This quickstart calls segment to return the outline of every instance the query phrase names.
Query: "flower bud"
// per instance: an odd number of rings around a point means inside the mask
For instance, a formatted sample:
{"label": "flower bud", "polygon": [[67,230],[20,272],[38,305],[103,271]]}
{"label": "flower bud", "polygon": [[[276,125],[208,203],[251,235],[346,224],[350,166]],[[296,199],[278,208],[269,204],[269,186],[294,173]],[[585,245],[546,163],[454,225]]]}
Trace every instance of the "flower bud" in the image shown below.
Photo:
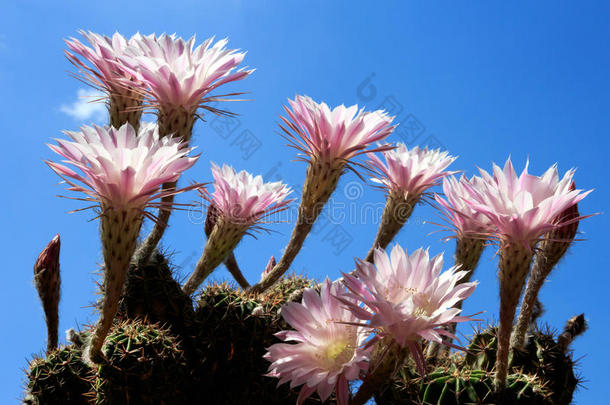
{"label": "flower bud", "polygon": [[57,347],[58,337],[58,306],[60,298],[60,267],[59,263],[60,247],[60,238],[58,233],[42,251],[35,262],[34,269],[34,275],[35,285],[43,305],[47,327],[47,333],[48,337],[47,346],[47,353],[53,350]]}

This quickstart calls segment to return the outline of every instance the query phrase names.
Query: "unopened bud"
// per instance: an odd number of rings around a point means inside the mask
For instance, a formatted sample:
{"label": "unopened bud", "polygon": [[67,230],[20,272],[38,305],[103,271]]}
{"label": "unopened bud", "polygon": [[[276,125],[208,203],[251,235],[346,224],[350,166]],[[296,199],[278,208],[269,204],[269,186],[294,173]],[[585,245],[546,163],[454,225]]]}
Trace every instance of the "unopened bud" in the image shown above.
{"label": "unopened bud", "polygon": [[43,305],[46,320],[48,337],[47,348],[47,353],[53,350],[57,347],[58,339],[58,306],[60,298],[60,267],[59,263],[60,247],[60,236],[57,234],[39,255],[34,266],[34,275],[35,285]]}
{"label": "unopened bud", "polygon": [[266,266],[264,271],[261,274],[261,280],[265,278],[269,273],[276,265],[276,261],[274,256],[271,256]]}
{"label": "unopened bud", "polygon": [[34,274],[36,282],[43,281],[51,278],[55,275],[59,278],[59,264],[60,242],[60,236],[57,234],[42,251],[39,255],[34,266]]}

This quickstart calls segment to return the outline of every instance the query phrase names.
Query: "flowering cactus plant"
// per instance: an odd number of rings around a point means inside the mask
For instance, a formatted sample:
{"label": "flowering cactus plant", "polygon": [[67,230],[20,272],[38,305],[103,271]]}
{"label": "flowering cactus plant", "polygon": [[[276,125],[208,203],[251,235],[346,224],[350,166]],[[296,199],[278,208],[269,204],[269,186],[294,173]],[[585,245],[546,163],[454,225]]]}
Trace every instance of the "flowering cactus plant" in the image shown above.
{"label": "flowering cactus plant", "polygon": [[[576,205],[591,192],[575,189],[573,169],[560,178],[555,165],[538,177],[525,170],[517,176],[511,161],[469,178],[447,169],[457,159],[444,151],[383,142],[394,132],[393,118],[384,111],[368,111],[357,106],[332,108],[302,95],[288,101],[280,129],[308,166],[293,232],[278,262],[272,255],[258,282],[249,285],[233,252],[244,236],[257,230],[292,203],[290,186],[212,162],[213,192],[202,182],[178,190],[177,181],[200,157],[192,155],[191,134],[199,113],[232,114],[209,104],[236,94],[215,94],[223,84],[244,79],[254,71],[239,67],[245,55],[211,38],[196,46],[195,36],[186,41],[174,35],[105,36],[82,31],[90,46],[69,38],[67,56],[85,80],[104,91],[109,111],[109,126],[85,126],[48,146],[64,160],[45,162],[83,200],[91,203],[100,221],[103,276],[97,325],[67,332],[68,345],[58,347],[58,312],[60,275],[58,234],[41,253],[34,266],[35,284],[43,304],[48,330],[46,356],[30,361],[25,404],[240,404],[368,404],[459,404],[466,403],[569,404],[577,384],[569,349],[571,341],[587,328],[583,314],[570,319],[559,337],[535,325],[541,310],[537,295],[548,275],[573,242],[581,216]],[[357,258],[355,269],[336,280],[317,281],[287,273],[344,172],[354,171],[363,181],[368,176],[386,192],[385,208],[371,249]],[[199,260],[183,285],[174,279],[167,259],[157,246],[169,221],[174,194],[198,190],[208,206],[203,232],[207,238]],[[475,321],[472,315],[462,314],[462,302],[476,292],[475,271],[485,245],[497,249],[500,287],[499,324],[477,330],[467,343],[455,337],[455,324]],[[443,254],[431,256],[428,249],[390,244],[421,200],[436,206],[456,241],[454,265],[443,272]],[[223,262],[240,286],[203,282]],[[142,110],[155,110],[158,123],[141,123]],[[146,219],[155,223],[150,236],[139,232]],[[517,303],[525,290],[519,314]]]}

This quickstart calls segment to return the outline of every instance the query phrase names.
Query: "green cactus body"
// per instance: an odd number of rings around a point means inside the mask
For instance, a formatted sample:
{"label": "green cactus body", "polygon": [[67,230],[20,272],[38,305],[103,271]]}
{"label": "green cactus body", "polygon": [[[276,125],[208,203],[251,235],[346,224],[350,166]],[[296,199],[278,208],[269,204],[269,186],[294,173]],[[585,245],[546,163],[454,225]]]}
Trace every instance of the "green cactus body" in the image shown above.
{"label": "green cactus body", "polygon": [[142,404],[180,404],[189,403],[195,396],[191,390],[191,372],[184,355],[179,339],[171,334],[168,330],[156,324],[151,324],[141,321],[125,321],[116,326],[108,337],[105,345],[105,349],[109,364],[104,364],[98,367],[93,382],[96,405],[137,403]]}
{"label": "green cactus body", "polygon": [[438,366],[430,371],[426,377],[419,376],[413,362],[407,362],[394,378],[392,384],[383,392],[375,396],[378,404],[420,404],[431,405],[462,404],[530,404],[567,405],[571,402],[573,393],[578,383],[573,371],[573,362],[550,332],[538,331],[532,335],[525,350],[513,350],[509,358],[509,371],[507,379],[507,388],[501,393],[494,393],[494,381],[497,344],[497,327],[490,327],[475,333],[464,354],[459,352],[436,359]]}
{"label": "green cactus body", "polygon": [[27,392],[24,399],[24,405],[86,405],[90,403],[87,395],[91,386],[91,369],[82,361],[80,349],[72,345],[54,351],[45,358],[34,358],[29,365]]}

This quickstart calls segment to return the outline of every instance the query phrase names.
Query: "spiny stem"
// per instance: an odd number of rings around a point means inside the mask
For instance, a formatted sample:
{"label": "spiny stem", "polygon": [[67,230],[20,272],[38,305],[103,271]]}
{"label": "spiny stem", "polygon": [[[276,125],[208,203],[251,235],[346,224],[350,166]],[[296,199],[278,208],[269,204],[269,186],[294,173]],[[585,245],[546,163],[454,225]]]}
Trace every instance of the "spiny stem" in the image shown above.
{"label": "spiny stem", "polygon": [[288,269],[300,250],[313,225],[313,223],[301,220],[301,215],[299,215],[298,221],[294,228],[289,242],[285,249],[284,253],[282,257],[275,267],[258,283],[250,288],[250,292],[254,294],[261,293],[265,291],[273,285]]}
{"label": "spiny stem", "polygon": [[495,392],[502,392],[506,387],[506,383],[508,372],[508,361],[510,349],[510,339],[513,326],[514,318],[520,295],[522,291],[530,267],[531,261],[533,255],[532,250],[519,245],[507,245],[504,242],[500,249],[499,277],[500,281],[500,321],[498,331],[498,345],[496,361],[495,365],[496,373],[494,380]]}
{"label": "spiny stem", "polygon": [[197,289],[213,271],[219,265],[224,261],[237,245],[249,227],[244,224],[235,224],[227,221],[219,217],[214,228],[207,241],[202,254],[193,272],[183,287],[183,291],[188,295],[193,294]]}
{"label": "spiny stem", "polygon": [[299,207],[297,220],[289,241],[280,260],[272,270],[258,283],[250,288],[248,291],[254,294],[258,294],[262,293],[272,286],[287,271],[299,252],[307,236],[311,230],[314,224],[332,193],[336,188],[339,178],[343,170],[344,164],[333,164],[325,162],[316,161],[312,161],[308,167],[305,183],[303,187],[303,198]]}
{"label": "spiny stem", "polygon": [[231,252],[225,260],[225,265],[236,281],[242,289],[246,289],[250,287],[250,285],[244,276],[240,269],[233,252]]}
{"label": "spiny stem", "polygon": [[[235,258],[234,252],[231,252],[226,258],[224,262],[227,268],[242,289],[247,289],[250,285],[243,275]],[[209,238],[215,227],[217,221],[221,214],[214,203],[210,203],[207,211],[204,228],[205,233],[207,238]]]}
{"label": "spiny stem", "polygon": [[[57,348],[58,344],[58,325],[59,321],[58,312],[58,307],[56,304],[55,307],[50,309],[45,308],[45,314],[47,329],[47,349],[46,351],[47,355]],[[55,303],[58,304],[59,300]]]}
{"label": "spiny stem", "polygon": [[106,209],[101,218],[102,240],[105,264],[104,273],[104,294],[100,317],[92,334],[85,352],[85,361],[91,364],[98,364],[104,361],[104,356],[102,352],[103,343],[111,327],[117,311],[131,257],[135,248],[136,241],[142,222],[142,217],[139,210],[129,211],[118,211]]}
{"label": "spiny stem", "polygon": [[93,334],[90,339],[88,348],[87,349],[86,360],[94,364],[101,364],[104,360],[104,356],[102,352],[102,348],[105,338],[109,331],[117,311],[120,298],[127,270],[128,263],[115,261],[114,263],[108,263],[104,271],[104,295],[101,313]]}
{"label": "spiny stem", "polygon": [[137,133],[139,129],[142,112],[141,106],[142,104],[142,97],[133,92],[127,90],[127,94],[117,93],[111,93],[109,97],[108,106],[111,126],[118,129],[123,125],[128,122],[130,123]]}
{"label": "spiny stem", "polygon": [[584,313],[573,317],[569,319],[564,328],[564,330],[559,336],[557,340],[559,346],[561,347],[564,354],[568,351],[570,345],[575,338],[585,332],[588,326],[585,318]]}
{"label": "spiny stem", "polygon": [[561,241],[546,240],[542,242],[534,263],[529,279],[528,279],[519,314],[516,327],[511,339],[511,343],[514,347],[521,348],[525,345],[526,336],[532,320],[532,315],[538,300],[539,292],[545,281],[548,276],[567,250],[569,243]]}
{"label": "spiny stem", "polygon": [[[144,242],[139,246],[134,256],[134,261],[140,265],[147,262],[161,239],[167,227],[175,195],[171,194],[162,197],[158,217],[151,231]],[[162,185],[162,192],[175,189],[177,185],[177,182],[169,182]]]}
{"label": "spiny stem", "polygon": [[518,318],[516,326],[511,338],[511,346],[518,348],[523,348],[527,332],[530,327],[532,315],[536,304],[539,292],[550,270],[546,271],[542,268],[543,264],[537,259],[532,269],[521,304],[520,312]]}
{"label": "spiny stem", "polygon": [[399,194],[391,192],[388,195],[377,234],[375,240],[364,261],[373,262],[375,248],[380,248],[385,249],[404,225],[411,215],[415,205],[419,199],[419,196],[412,196],[408,197],[403,194]]}

